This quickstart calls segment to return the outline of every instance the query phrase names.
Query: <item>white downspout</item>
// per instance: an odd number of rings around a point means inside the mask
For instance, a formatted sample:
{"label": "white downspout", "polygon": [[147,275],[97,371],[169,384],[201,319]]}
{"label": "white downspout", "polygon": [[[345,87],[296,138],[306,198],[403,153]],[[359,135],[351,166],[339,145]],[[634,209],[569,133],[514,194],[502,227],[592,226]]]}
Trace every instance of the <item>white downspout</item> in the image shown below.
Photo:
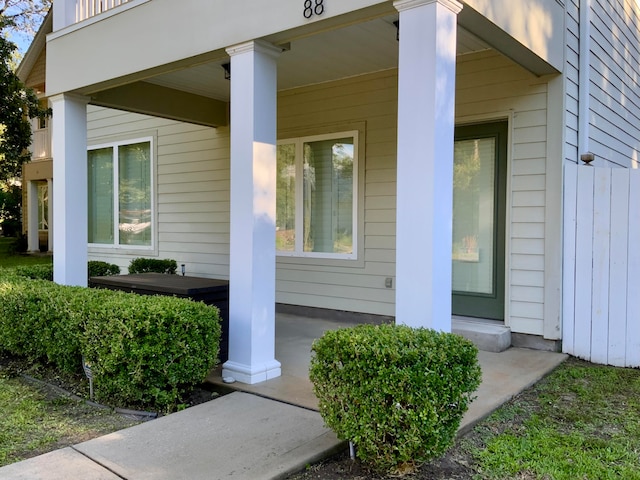
{"label": "white downspout", "polygon": [[590,20],[591,0],[580,0],[579,11],[579,83],[578,130],[578,156],[589,153],[590,123],[589,119],[590,113],[590,54],[591,36]]}

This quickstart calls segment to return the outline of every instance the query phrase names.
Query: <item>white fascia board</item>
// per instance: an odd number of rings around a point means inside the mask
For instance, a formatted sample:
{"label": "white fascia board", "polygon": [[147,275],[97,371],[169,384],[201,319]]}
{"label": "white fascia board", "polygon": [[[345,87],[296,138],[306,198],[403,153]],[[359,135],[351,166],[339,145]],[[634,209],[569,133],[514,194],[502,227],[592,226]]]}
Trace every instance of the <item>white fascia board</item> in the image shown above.
{"label": "white fascia board", "polygon": [[47,38],[47,90],[51,94],[73,91],[88,93],[92,85],[107,85],[117,79],[122,79],[120,83],[143,79],[154,74],[205,61],[225,57],[224,48],[256,39],[280,35],[285,32],[297,29],[316,30],[335,27],[335,22],[350,21],[349,14],[363,10],[363,15],[367,15],[366,10],[375,7],[392,11],[392,3],[386,0],[324,0],[322,14],[306,19],[303,14],[304,4],[301,0],[273,0],[257,2],[253,0],[212,0],[205,2],[198,0],[181,0],[178,7],[174,0],[156,0],[141,3],[118,14],[106,12],[103,18],[95,17],[84,22],[52,33]]}

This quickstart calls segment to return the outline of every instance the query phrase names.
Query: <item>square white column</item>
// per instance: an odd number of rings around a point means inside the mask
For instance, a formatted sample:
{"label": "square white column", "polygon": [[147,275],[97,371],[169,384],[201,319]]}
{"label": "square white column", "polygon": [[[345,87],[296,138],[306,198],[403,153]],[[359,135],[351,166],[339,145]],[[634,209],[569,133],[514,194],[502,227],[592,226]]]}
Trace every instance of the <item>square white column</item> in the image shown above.
{"label": "square white column", "polygon": [[275,242],[276,166],[277,60],[280,50],[265,42],[253,41],[226,49],[231,58],[231,161],[230,264],[229,348],[229,359],[223,366],[223,377],[232,377],[237,381],[250,384],[261,382],[281,375],[281,365],[275,358]]}
{"label": "square white column", "polygon": [[454,0],[396,0],[393,5],[399,12],[398,132],[397,173],[396,323],[451,332],[453,174],[456,41],[457,15],[463,6]]}
{"label": "square white column", "polygon": [[39,252],[38,204],[38,190],[37,183],[33,181],[29,181],[27,185],[27,203],[28,207],[27,220],[27,230],[28,252]]}
{"label": "square white column", "polygon": [[68,94],[60,94],[49,99],[53,111],[52,120],[52,141],[53,175],[57,184],[53,194],[53,213],[55,254],[54,259],[54,282],[67,285],[87,286],[88,203],[87,196],[88,183],[87,176],[87,98]]}

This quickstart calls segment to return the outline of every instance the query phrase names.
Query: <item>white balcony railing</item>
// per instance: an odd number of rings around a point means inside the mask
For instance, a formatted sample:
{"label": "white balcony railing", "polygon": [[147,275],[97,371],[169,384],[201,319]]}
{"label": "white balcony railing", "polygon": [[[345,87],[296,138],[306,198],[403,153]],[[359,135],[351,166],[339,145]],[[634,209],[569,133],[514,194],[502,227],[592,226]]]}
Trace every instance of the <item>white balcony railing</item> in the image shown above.
{"label": "white balcony railing", "polygon": [[76,22],[82,21],[119,6],[128,2],[130,0],[77,0],[76,5]]}
{"label": "white balcony railing", "polygon": [[51,158],[51,141],[48,127],[44,129],[37,130],[33,131],[31,148],[30,148],[33,160],[40,159]]}

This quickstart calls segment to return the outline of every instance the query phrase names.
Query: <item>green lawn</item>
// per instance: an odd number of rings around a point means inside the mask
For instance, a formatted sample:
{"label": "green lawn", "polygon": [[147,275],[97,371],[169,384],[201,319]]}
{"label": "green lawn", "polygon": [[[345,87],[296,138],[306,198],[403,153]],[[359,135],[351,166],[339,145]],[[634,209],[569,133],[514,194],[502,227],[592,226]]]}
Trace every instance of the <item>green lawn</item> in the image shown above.
{"label": "green lawn", "polygon": [[[478,463],[480,478],[493,478],[552,479],[556,480],[591,479],[596,480],[615,479],[640,480],[640,370],[599,366],[571,359],[552,374],[519,397],[501,408],[476,428],[469,440],[476,438],[476,442],[466,443]],[[483,441],[477,442],[478,435]]]}
{"label": "green lawn", "polygon": [[74,444],[133,425],[137,422],[125,418],[108,410],[92,407],[83,402],[53,395],[34,386],[25,384],[21,379],[7,377],[0,368],[0,454],[0,467],[18,461],[69,445]]}
{"label": "green lawn", "polygon": [[11,253],[13,244],[15,240],[12,238],[0,237],[0,267],[8,268],[20,265],[47,264],[52,263],[52,256],[48,255],[38,255],[16,254]]}

